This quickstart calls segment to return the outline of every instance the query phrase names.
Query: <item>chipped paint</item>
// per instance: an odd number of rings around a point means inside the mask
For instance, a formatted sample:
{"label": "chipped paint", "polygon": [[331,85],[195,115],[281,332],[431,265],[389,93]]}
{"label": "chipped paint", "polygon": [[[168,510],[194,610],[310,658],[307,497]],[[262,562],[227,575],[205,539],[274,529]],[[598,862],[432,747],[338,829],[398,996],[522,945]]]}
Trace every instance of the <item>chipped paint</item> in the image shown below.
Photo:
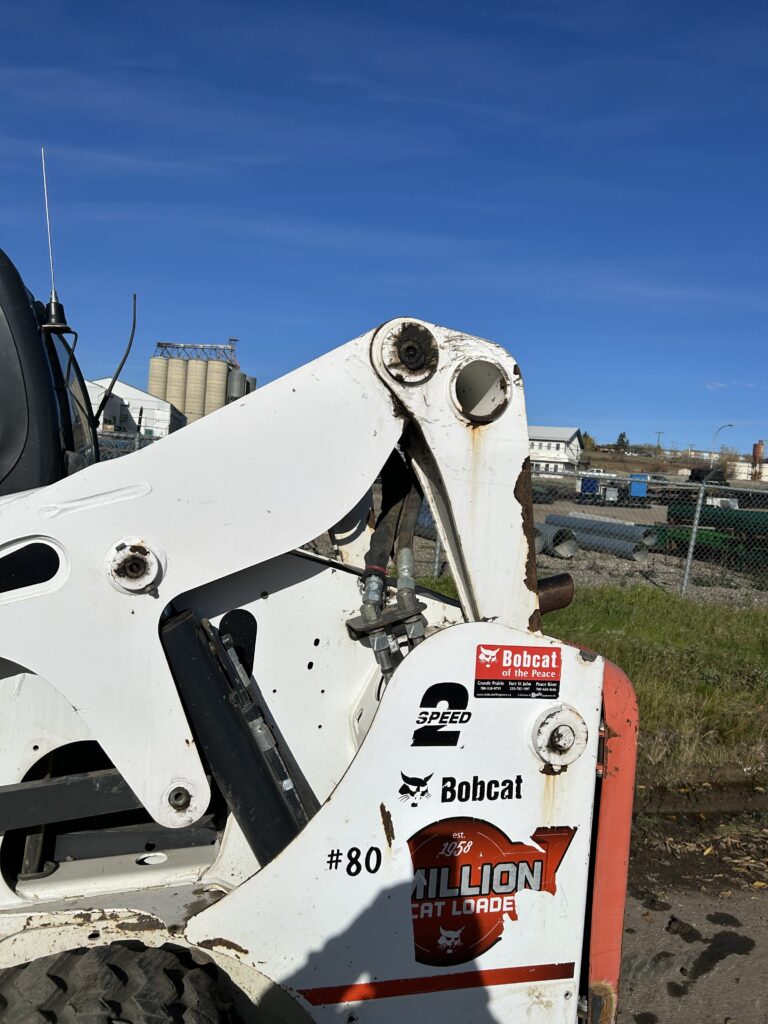
{"label": "chipped paint", "polygon": [[609,982],[593,982],[589,989],[589,1021],[593,1024],[614,1024],[616,1018],[617,1004],[617,994]]}
{"label": "chipped paint", "polygon": [[198,944],[200,947],[212,950],[218,948],[226,949],[247,956],[249,951],[235,942],[223,937],[215,937],[217,938],[201,940]]}
{"label": "chipped paint", "polygon": [[[525,586],[538,597],[535,551],[530,458],[526,456],[524,460],[514,488],[514,496],[520,506],[522,517],[523,531],[527,546],[525,569]],[[533,632],[539,632],[541,628],[541,617],[538,606],[531,612],[528,622],[528,628]]]}
{"label": "chipped paint", "polygon": [[395,833],[391,814],[383,802],[380,805],[380,812],[385,835],[388,845],[391,849],[395,837]]}

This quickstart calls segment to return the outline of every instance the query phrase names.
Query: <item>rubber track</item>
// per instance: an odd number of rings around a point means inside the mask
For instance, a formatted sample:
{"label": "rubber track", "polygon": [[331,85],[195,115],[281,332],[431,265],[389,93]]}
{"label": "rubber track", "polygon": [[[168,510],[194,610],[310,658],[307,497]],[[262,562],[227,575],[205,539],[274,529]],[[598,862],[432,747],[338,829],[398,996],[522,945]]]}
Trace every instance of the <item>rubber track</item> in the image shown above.
{"label": "rubber track", "polygon": [[184,949],[160,949],[115,944],[107,946],[71,950],[0,971],[0,1021],[4,1024],[169,1024],[239,1024],[239,1019],[221,990],[218,968],[211,962],[200,962]]}

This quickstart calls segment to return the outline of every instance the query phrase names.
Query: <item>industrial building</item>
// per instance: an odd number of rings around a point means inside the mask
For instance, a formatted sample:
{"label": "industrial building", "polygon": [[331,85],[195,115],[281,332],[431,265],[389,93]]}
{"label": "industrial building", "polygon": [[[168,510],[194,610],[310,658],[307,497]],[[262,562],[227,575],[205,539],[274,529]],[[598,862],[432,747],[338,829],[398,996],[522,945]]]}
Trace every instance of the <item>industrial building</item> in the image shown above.
{"label": "industrial building", "polygon": [[[175,406],[168,401],[118,380],[115,384],[102,416],[100,431],[104,434],[110,433],[134,435],[155,439],[165,436],[186,425],[187,419]],[[110,377],[93,381],[85,381],[92,407],[98,408],[110,383]]]}
{"label": "industrial building", "polygon": [[583,449],[583,440],[579,429],[574,427],[529,426],[529,449],[533,471],[556,473],[560,474],[573,472],[577,470]]}
{"label": "industrial building", "polygon": [[236,358],[237,339],[230,338],[227,344],[185,344],[159,342],[149,364],[148,390],[150,394],[168,402],[185,415],[186,423],[191,423],[256,389],[256,379],[242,372]]}

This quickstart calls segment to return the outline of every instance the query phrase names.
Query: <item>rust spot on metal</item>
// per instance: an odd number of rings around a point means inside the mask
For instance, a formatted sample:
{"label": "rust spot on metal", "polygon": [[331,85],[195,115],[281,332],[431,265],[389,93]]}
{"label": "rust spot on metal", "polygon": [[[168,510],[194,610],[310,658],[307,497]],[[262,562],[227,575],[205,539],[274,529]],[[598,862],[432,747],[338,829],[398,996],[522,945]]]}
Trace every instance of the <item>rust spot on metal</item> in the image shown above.
{"label": "rust spot on metal", "polygon": [[593,1024],[614,1024],[617,1010],[617,993],[609,982],[593,982],[589,988],[589,1021]]}
{"label": "rust spot on metal", "polygon": [[116,926],[117,930],[126,932],[145,931],[159,930],[164,929],[164,923],[149,914],[141,913],[135,915],[134,920],[117,922]]}
{"label": "rust spot on metal", "polygon": [[200,947],[213,950],[217,948],[225,948],[244,955],[248,955],[248,951],[237,943],[225,938],[217,937],[217,938],[201,940],[198,944]]}
{"label": "rust spot on metal", "polygon": [[546,762],[540,770],[540,774],[547,776],[558,776],[565,773],[568,769],[568,765],[556,766]]}
{"label": "rust spot on metal", "polygon": [[[521,506],[524,533],[528,546],[526,562],[525,584],[531,592],[537,594],[537,580],[535,552],[532,489],[530,458],[526,457],[523,462],[522,467],[514,488],[514,496]],[[538,608],[531,613],[527,627],[532,631],[539,631],[541,627],[541,616]]]}
{"label": "rust spot on metal", "polygon": [[389,847],[391,848],[395,835],[391,814],[388,810],[383,802],[380,805],[380,810],[385,836]]}

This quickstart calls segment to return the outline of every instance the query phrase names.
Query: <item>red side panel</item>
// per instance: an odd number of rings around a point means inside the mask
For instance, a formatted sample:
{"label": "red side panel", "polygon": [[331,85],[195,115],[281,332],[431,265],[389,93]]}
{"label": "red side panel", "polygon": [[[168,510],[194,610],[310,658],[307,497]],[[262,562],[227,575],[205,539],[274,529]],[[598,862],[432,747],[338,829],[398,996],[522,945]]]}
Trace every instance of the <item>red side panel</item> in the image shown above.
{"label": "red side panel", "polygon": [[625,674],[613,664],[605,662],[603,699],[605,727],[603,770],[594,861],[594,877],[589,956],[589,991],[590,1019],[594,1024],[610,1024],[615,1020],[620,972],[623,925],[628,874],[638,730],[638,709],[634,689]]}

